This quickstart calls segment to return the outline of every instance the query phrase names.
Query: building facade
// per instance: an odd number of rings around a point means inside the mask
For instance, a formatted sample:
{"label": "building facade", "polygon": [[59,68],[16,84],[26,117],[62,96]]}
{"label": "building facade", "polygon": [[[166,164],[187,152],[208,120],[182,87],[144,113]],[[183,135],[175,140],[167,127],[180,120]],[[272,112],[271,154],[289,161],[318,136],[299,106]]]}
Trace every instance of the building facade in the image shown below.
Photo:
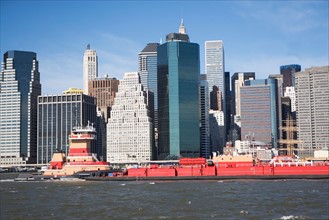
{"label": "building facade", "polygon": [[289,97],[291,101],[291,112],[295,112],[296,110],[296,100],[295,87],[286,87],[284,93],[284,97]]}
{"label": "building facade", "polygon": [[113,105],[116,94],[118,91],[119,80],[115,78],[110,78],[107,76],[103,77],[105,78],[96,78],[88,81],[88,91],[89,91],[88,95],[96,98],[96,105],[103,113],[106,123],[107,121],[108,116],[109,118],[111,106]]}
{"label": "building facade", "polygon": [[297,64],[289,64],[291,65],[286,65],[280,66],[280,74],[283,75],[283,91],[287,87],[295,86],[295,73],[300,72],[301,70],[301,66]]}
{"label": "building facade", "polygon": [[90,45],[88,43],[87,48],[84,53],[83,60],[83,93],[87,95],[89,94],[88,89],[88,81],[95,79],[97,76],[98,78],[98,59],[97,55],[96,50],[94,50],[90,49]]}
{"label": "building facade", "polygon": [[4,55],[2,65],[0,81],[0,128],[1,132],[0,139],[0,149],[1,165],[20,165],[28,163],[35,163],[37,154],[37,98],[41,93],[40,75],[38,67],[37,55],[33,52],[19,51],[7,51]]}
{"label": "building facade", "polygon": [[245,85],[242,87],[240,87],[241,107],[241,139],[244,139],[248,135],[252,134],[256,141],[261,141],[268,145],[272,145],[272,147],[277,148],[277,139],[278,129],[277,122],[278,118],[277,111],[277,83],[276,79],[267,79],[263,80],[251,80],[245,81]]}
{"label": "building facade", "polygon": [[210,144],[211,152],[216,152],[223,153],[223,149],[225,146],[225,128],[224,123],[225,125],[224,118],[224,113],[223,111],[215,110],[209,110],[209,114],[210,140]]}
{"label": "building facade", "polygon": [[298,136],[299,141],[301,142],[298,147],[300,148],[299,154],[303,156],[313,156],[314,150],[328,147],[329,139],[329,66],[325,66],[321,67],[316,67],[308,68],[301,72],[296,74],[296,103],[297,125],[299,129]]}
{"label": "building facade", "polygon": [[112,107],[111,116],[107,125],[107,161],[111,163],[147,162],[153,159],[154,147],[153,116],[153,102],[154,98],[152,93],[149,91],[144,91],[143,87],[140,82],[140,78],[138,72],[132,72],[130,73],[125,73],[124,78],[119,85],[118,92],[115,98],[114,104]]}
{"label": "building facade", "polygon": [[155,140],[156,148],[158,145],[158,111],[158,99],[157,70],[157,49],[160,44],[158,43],[150,43],[146,45],[146,47],[138,54],[139,58],[139,71],[141,79],[141,85],[142,83],[144,89],[147,90],[151,91],[154,95],[154,122],[155,136]]}
{"label": "building facade", "polygon": [[200,145],[201,143],[200,152],[200,156],[205,158],[209,158],[209,156],[211,156],[210,140],[209,121],[209,92],[208,83],[206,78],[206,74],[201,74],[200,77],[200,114],[201,112],[200,120],[201,124],[200,131]]}
{"label": "building facade", "polygon": [[200,131],[199,90],[200,70],[199,45],[195,43],[190,43],[185,29],[181,24],[180,33],[171,33],[166,36],[167,42],[158,47],[158,146],[159,159],[171,159],[179,157],[200,157]]}
{"label": "building facade", "polygon": [[[44,164],[49,163],[54,152],[61,151],[68,153],[69,149],[69,141],[68,137],[74,126],[84,126],[88,124],[88,120],[91,123],[96,124],[97,121],[96,116],[96,98],[82,94],[72,93],[73,94],[67,93],[59,95],[38,96],[38,136],[37,153],[38,157],[37,164]],[[96,141],[93,141],[91,147],[91,153],[98,153]]]}

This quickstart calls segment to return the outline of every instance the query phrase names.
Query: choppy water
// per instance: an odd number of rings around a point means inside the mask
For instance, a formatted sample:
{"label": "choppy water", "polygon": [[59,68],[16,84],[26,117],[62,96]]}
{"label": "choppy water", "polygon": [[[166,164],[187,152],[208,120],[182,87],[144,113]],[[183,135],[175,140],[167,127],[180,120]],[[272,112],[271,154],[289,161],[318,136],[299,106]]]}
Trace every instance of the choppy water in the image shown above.
{"label": "choppy water", "polygon": [[1,219],[128,219],[254,219],[329,219],[329,180],[299,180],[225,181],[209,181],[139,182],[70,182],[64,181],[42,182],[14,182],[10,180],[0,180]]}

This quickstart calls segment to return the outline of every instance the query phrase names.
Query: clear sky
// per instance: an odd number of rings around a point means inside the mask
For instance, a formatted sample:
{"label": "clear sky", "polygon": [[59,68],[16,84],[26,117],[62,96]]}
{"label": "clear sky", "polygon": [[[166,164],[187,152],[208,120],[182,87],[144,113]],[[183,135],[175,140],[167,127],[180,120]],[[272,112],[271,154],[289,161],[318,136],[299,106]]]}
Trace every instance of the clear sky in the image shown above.
{"label": "clear sky", "polygon": [[177,32],[182,18],[191,41],[200,45],[201,73],[205,73],[204,66],[204,41],[209,40],[223,40],[225,51],[225,70],[230,72],[251,71],[256,72],[256,78],[267,78],[269,74],[278,74],[280,65],[295,64],[300,64],[303,69],[313,66],[321,66],[328,65],[329,35],[328,23],[329,19],[328,12],[329,8],[327,0],[297,1],[85,1],[13,1],[1,0],[1,59],[7,50],[23,50],[36,52],[38,56],[42,87],[42,94],[59,94],[70,87],[82,88],[82,65],[83,53],[88,43],[97,51],[99,62],[99,77],[107,74],[118,79],[123,79],[123,72],[138,71],[138,53],[145,47],[147,43],[158,42],[171,32]]}

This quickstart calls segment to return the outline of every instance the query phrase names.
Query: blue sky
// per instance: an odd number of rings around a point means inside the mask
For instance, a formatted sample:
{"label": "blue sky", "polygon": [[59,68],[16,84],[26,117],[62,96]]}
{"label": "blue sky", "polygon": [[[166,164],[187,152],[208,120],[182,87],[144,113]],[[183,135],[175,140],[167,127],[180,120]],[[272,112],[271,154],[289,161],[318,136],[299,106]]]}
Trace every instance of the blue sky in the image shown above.
{"label": "blue sky", "polygon": [[256,71],[256,78],[266,78],[270,74],[279,73],[279,66],[289,64],[300,64],[302,69],[314,66],[328,65],[329,32],[328,25],[328,1],[195,1],[7,1],[1,0],[1,59],[7,50],[23,50],[36,52],[38,56],[42,87],[42,94],[59,94],[70,87],[82,88],[82,63],[83,53],[88,43],[97,51],[99,62],[99,76],[106,74],[122,80],[123,72],[138,71],[138,54],[149,42],[158,42],[171,32],[177,32],[182,17],[191,41],[200,45],[201,73],[204,73],[204,41],[209,40],[223,40],[225,51],[225,70],[232,73],[242,71]]}

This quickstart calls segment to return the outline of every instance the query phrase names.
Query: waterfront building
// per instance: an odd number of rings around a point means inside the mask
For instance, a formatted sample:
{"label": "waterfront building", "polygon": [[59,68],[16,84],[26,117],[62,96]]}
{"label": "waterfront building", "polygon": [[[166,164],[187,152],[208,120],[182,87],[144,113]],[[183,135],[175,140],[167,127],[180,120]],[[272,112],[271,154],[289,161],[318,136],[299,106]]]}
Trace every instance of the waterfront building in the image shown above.
{"label": "waterfront building", "polygon": [[298,136],[299,141],[301,142],[298,147],[300,148],[299,154],[303,156],[313,156],[314,150],[328,147],[329,141],[329,70],[329,66],[324,66],[322,67],[316,67],[308,68],[303,71],[296,74],[296,103],[297,125],[299,129]]}
{"label": "waterfront building", "polygon": [[[94,124],[97,122],[96,117],[96,98],[83,94],[74,92],[70,93],[67,90],[65,93],[58,95],[43,95],[38,97],[38,117],[37,121],[38,125],[38,131],[37,154],[38,157],[37,164],[46,164],[50,161],[54,152],[62,151],[68,154],[69,148],[69,141],[68,137],[74,126],[84,126],[88,124],[88,121]],[[91,145],[91,153],[98,153],[97,144],[94,140]]]}
{"label": "waterfront building", "polygon": [[19,51],[14,50],[12,51],[8,51],[4,54],[1,71],[0,84],[0,128],[1,132],[0,139],[0,165],[22,165],[28,163],[35,163],[37,154],[36,152],[37,140],[37,98],[41,93],[40,75],[39,70],[37,56],[35,52]]}
{"label": "waterfront building", "polygon": [[260,141],[270,145],[275,148],[277,147],[277,136],[278,130],[277,121],[278,117],[277,114],[277,79],[264,79],[260,80],[249,80],[245,81],[244,86],[240,87],[241,119],[241,139],[251,134],[253,134],[256,141]]}
{"label": "waterfront building", "polygon": [[180,157],[200,157],[200,129],[199,125],[200,121],[199,87],[200,69],[199,45],[195,43],[190,42],[183,23],[179,29],[181,33],[171,33],[166,36],[166,42],[158,47],[158,137],[158,146],[159,159],[168,159]]}
{"label": "waterfront building", "polygon": [[153,159],[154,147],[153,112],[154,98],[152,92],[144,90],[140,82],[140,78],[138,72],[131,72],[129,73],[125,73],[124,78],[120,82],[116,96],[112,107],[111,114],[107,126],[107,161],[111,163],[147,162]]}
{"label": "waterfront building", "polygon": [[291,65],[286,65],[280,66],[280,74],[283,75],[283,91],[287,87],[295,86],[295,73],[300,72],[301,70],[301,66],[297,64],[289,64]]}
{"label": "waterfront building", "polygon": [[200,142],[201,146],[200,151],[200,156],[207,158],[212,154],[210,147],[209,118],[209,92],[208,83],[206,78],[206,74],[201,74],[200,77],[200,110],[201,114],[200,119],[201,124],[200,131],[200,137],[201,135]]}
{"label": "waterfront building", "polygon": [[218,152],[223,153],[223,149],[225,146],[225,139],[224,112],[222,111],[209,109],[209,118],[210,136],[210,140],[211,152]]}
{"label": "waterfront building", "polygon": [[90,49],[90,45],[88,43],[87,48],[84,53],[83,60],[83,93],[87,95],[89,94],[88,89],[88,81],[95,79],[97,76],[98,78],[98,59],[97,55],[96,50],[94,50]]}

